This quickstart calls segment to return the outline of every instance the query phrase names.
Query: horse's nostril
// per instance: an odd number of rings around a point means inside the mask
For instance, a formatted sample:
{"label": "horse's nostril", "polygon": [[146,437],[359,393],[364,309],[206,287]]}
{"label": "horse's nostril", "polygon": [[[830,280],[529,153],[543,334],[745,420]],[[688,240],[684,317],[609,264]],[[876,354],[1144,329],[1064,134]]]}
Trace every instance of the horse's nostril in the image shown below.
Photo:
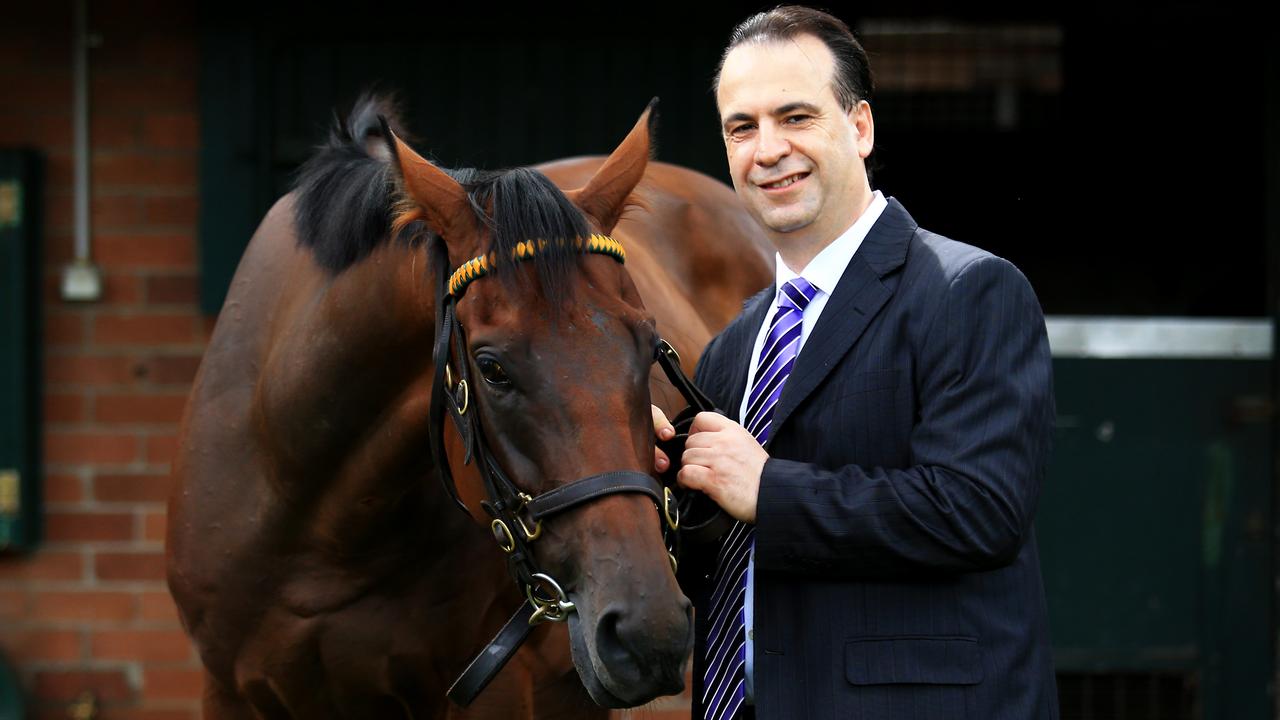
{"label": "horse's nostril", "polygon": [[596,628],[596,654],[616,682],[624,687],[639,688],[644,687],[657,694],[671,694],[683,690],[683,667],[692,643],[692,605],[687,599],[681,597],[681,603],[668,609],[684,611],[684,627],[680,627],[680,614],[669,616],[667,625],[656,624],[645,614],[620,604],[610,606],[599,617]]}

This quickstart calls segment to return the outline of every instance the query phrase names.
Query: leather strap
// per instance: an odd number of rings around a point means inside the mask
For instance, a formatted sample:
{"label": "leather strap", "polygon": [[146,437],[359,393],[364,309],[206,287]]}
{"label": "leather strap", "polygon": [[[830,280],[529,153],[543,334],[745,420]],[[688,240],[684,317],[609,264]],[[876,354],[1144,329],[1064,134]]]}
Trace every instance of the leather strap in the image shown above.
{"label": "leather strap", "polygon": [[650,496],[660,508],[663,502],[663,487],[649,475],[632,471],[611,471],[580,479],[554,489],[538,496],[527,504],[530,515],[535,521],[609,494],[624,492],[642,493]]}
{"label": "leather strap", "polygon": [[521,605],[493,639],[485,648],[468,666],[448,690],[447,697],[462,707],[467,707],[514,655],[520,646],[533,629],[529,622],[534,612],[532,604],[527,601]]}

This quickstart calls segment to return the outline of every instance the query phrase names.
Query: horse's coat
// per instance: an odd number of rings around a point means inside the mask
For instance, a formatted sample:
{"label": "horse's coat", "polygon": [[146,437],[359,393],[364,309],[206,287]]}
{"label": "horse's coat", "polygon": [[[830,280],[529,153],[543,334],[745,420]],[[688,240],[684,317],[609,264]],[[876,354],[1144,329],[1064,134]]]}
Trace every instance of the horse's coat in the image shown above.
{"label": "horse's coat", "polygon": [[[206,668],[206,718],[443,717],[580,717],[604,714],[590,699],[571,659],[569,639],[560,627],[539,627],[514,660],[466,712],[445,701],[445,688],[521,600],[487,527],[458,512],[437,481],[427,439],[435,292],[428,242],[378,242],[341,268],[325,267],[298,234],[293,193],[268,212],[242,259],[194,385],[184,416],[169,512],[168,560],[170,588]],[[560,188],[585,188],[568,196],[599,226],[623,216],[611,232],[627,249],[625,270],[609,257],[589,256],[578,260],[564,316],[552,321],[535,282],[512,285],[485,278],[472,286],[458,309],[473,345],[490,337],[529,390],[518,401],[481,387],[476,400],[489,434],[527,426],[504,450],[513,478],[548,483],[598,470],[591,463],[648,463],[652,445],[643,393],[630,392],[623,375],[650,371],[637,365],[647,308],[662,335],[681,352],[688,372],[706,341],[738,312],[743,297],[769,282],[767,244],[727,187],[686,169],[650,162],[638,191],[644,205],[629,209],[589,197],[590,183],[626,164],[636,179],[648,152],[646,126],[642,146],[620,148],[609,162],[585,157],[539,167]],[[552,522],[539,560],[563,569],[566,589],[592,603],[601,625],[576,629],[585,644],[613,632],[612,648],[591,649],[592,674],[666,687],[629,661],[646,653],[627,638],[651,635],[677,651],[684,640],[674,600],[683,599],[661,553],[658,520],[640,496],[614,496]],[[450,452],[463,498],[475,512],[480,492],[449,430]],[[680,397],[656,369],[649,377],[654,403],[672,413]],[[603,593],[631,576],[645,581],[625,604]],[[511,406],[539,408],[538,421],[504,417]],[[383,139],[353,132],[352,143],[394,160],[375,150]],[[452,262],[465,251],[444,231]],[[514,288],[524,288],[529,298],[509,297]]]}

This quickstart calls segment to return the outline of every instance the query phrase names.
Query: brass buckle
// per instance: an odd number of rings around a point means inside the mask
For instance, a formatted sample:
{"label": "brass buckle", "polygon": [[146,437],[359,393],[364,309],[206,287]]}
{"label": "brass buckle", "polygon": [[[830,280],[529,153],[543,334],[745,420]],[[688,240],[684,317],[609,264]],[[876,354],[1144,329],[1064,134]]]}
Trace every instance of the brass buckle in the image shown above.
{"label": "brass buckle", "polygon": [[[469,392],[468,385],[465,379],[459,380],[458,387],[462,392],[462,401],[458,403],[459,407],[458,413],[460,416],[466,414],[469,404]],[[455,403],[457,398],[455,394]]]}
{"label": "brass buckle", "polygon": [[527,541],[533,541],[539,538],[542,532],[542,520],[535,521],[532,532],[525,523],[520,513],[534,499],[526,493],[519,493],[520,505],[513,514],[517,523],[524,534]]}
{"label": "brass buckle", "polygon": [[[674,531],[679,529],[679,508],[670,487],[664,487],[663,513],[670,529]],[[674,507],[674,517],[672,512]]]}
{"label": "brass buckle", "polygon": [[[465,379],[460,379],[457,385],[454,385],[451,367],[446,360],[445,370],[445,388],[453,396],[455,403],[458,407],[458,415],[465,415],[469,406],[469,388]],[[460,388],[462,395],[462,399],[459,403],[457,392]]]}
{"label": "brass buckle", "polygon": [[501,549],[508,554],[514,551],[515,547],[515,541],[508,526],[500,519],[495,519],[491,524],[491,529]]}
{"label": "brass buckle", "polygon": [[[567,620],[568,615],[576,610],[575,604],[567,599],[567,595],[554,579],[544,573],[536,573],[531,576],[537,582],[537,587],[533,584],[526,584],[526,596],[530,603],[535,607],[535,611],[528,621],[531,626],[544,622],[562,622]],[[545,593],[548,589],[554,593],[553,597]]]}

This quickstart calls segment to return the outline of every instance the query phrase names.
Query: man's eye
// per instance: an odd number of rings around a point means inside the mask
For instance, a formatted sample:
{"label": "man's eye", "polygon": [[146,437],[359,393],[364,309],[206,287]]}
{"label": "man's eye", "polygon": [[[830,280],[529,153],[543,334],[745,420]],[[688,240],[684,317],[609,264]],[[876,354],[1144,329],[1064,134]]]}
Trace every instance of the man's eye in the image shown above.
{"label": "man's eye", "polygon": [[751,124],[745,124],[741,125],[735,126],[729,130],[729,135],[733,137],[740,137],[747,134],[754,129],[755,126]]}
{"label": "man's eye", "polygon": [[494,386],[506,386],[510,385],[510,379],[502,367],[497,361],[490,357],[481,357],[476,360],[477,368],[485,382]]}
{"label": "man's eye", "polygon": [[807,115],[799,114],[797,115],[791,115],[786,118],[786,122],[790,124],[796,124],[808,120],[811,116]]}

